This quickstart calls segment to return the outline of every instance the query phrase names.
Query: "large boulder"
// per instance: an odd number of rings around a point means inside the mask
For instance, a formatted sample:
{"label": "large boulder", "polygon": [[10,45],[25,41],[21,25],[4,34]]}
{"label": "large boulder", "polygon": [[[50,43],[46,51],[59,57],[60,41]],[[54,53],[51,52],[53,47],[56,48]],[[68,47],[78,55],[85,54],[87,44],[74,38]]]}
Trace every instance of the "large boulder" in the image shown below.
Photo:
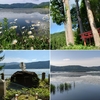
{"label": "large boulder", "polygon": [[34,87],[35,88],[39,86],[39,80],[38,75],[34,72],[22,71],[18,71],[14,73],[11,77],[11,82],[12,82],[22,85],[26,87],[30,87],[28,88]]}

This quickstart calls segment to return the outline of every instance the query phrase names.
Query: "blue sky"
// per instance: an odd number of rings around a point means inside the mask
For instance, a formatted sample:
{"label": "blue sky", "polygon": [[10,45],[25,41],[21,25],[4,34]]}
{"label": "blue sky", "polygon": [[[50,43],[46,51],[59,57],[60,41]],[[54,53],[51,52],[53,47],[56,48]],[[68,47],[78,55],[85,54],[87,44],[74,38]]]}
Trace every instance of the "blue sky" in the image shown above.
{"label": "blue sky", "polygon": [[31,62],[44,61],[50,60],[49,55],[49,51],[45,50],[31,50],[33,51],[29,50],[5,50],[2,54],[2,55],[5,54],[5,58],[2,62],[1,60],[1,63],[6,62],[8,63],[13,62]]}
{"label": "blue sky", "polygon": [[[52,34],[57,32],[61,32],[65,30],[64,28],[64,24],[60,25],[57,25],[55,22],[54,24],[51,18],[50,19],[50,33]],[[75,1],[76,0],[69,0],[70,8],[72,7],[72,4],[76,4]],[[79,5],[81,1],[82,0],[79,0]]]}
{"label": "blue sky", "polygon": [[50,1],[48,0],[0,0],[0,4],[6,4],[19,3],[26,3],[26,2],[40,4],[38,3]]}
{"label": "blue sky", "polygon": [[51,51],[51,55],[50,64],[53,65],[63,66],[66,65],[76,65],[91,66],[100,66],[100,51],[80,51],[82,50],[78,51],[73,50],[75,51],[64,51],[66,50],[61,51],[63,50],[57,51],[53,50],[55,51]]}

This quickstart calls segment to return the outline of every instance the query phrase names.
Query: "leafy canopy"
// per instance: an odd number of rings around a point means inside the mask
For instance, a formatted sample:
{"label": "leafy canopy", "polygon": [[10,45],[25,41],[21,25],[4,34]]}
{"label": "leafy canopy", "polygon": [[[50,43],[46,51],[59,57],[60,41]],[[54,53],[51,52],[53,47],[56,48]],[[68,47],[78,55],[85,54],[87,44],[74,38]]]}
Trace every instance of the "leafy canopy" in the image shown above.
{"label": "leafy canopy", "polygon": [[62,0],[51,0],[50,3],[50,14],[52,17],[53,22],[59,25],[60,25],[66,21],[65,13],[64,10],[64,6]]}

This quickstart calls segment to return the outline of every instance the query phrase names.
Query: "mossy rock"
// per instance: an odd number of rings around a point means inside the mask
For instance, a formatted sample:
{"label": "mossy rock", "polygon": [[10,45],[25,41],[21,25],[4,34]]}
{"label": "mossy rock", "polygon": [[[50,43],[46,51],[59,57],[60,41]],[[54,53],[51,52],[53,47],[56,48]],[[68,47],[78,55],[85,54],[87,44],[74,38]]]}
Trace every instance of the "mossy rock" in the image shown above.
{"label": "mossy rock", "polygon": [[14,73],[11,77],[11,82],[19,84],[29,88],[34,87],[35,88],[39,86],[39,80],[38,76],[35,72],[23,71],[18,71]]}

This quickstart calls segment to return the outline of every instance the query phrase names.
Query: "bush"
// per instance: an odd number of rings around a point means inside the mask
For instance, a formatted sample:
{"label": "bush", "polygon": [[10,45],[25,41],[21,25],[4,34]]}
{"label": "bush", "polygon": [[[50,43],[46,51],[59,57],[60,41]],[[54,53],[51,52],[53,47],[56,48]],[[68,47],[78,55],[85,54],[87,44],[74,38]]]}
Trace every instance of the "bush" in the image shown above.
{"label": "bush", "polygon": [[[46,29],[45,27],[45,30],[40,29],[37,31],[35,31],[35,29],[30,30],[28,29],[24,29],[24,26],[22,30],[18,25],[17,26],[15,21],[15,24],[8,27],[8,20],[9,19],[5,18],[3,19],[3,23],[0,23],[0,49],[30,49],[28,50],[32,49],[30,50],[37,49],[49,49],[49,30],[48,26]],[[16,30],[19,29],[20,31],[20,33],[17,33]],[[38,36],[37,34],[38,32]]]}

